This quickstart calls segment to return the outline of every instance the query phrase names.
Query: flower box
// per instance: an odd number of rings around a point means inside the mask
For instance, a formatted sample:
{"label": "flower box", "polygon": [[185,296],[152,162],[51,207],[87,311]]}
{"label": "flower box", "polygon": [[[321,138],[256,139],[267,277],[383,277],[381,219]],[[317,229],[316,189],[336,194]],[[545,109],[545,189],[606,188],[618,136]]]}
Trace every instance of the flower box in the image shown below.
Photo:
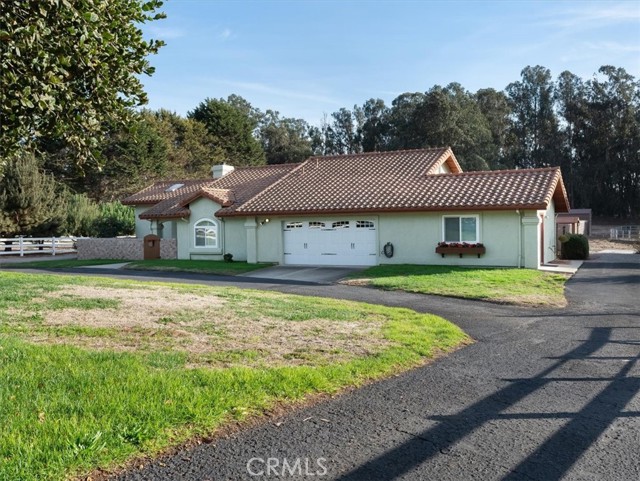
{"label": "flower box", "polygon": [[443,258],[448,254],[453,255],[458,254],[461,258],[465,255],[477,255],[479,259],[480,256],[486,253],[486,249],[483,245],[479,244],[459,245],[448,245],[441,243],[436,248],[436,253],[441,254]]}

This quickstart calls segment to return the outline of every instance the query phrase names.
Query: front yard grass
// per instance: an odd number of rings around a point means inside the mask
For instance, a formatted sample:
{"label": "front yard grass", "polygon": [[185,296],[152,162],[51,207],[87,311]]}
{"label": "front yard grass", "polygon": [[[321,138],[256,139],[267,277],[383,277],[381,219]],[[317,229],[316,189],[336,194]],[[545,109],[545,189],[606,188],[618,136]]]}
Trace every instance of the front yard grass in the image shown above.
{"label": "front yard grass", "polygon": [[218,275],[238,275],[274,265],[272,263],[250,264],[243,261],[228,262],[209,260],[191,260],[161,259],[134,261],[97,259],[91,260],[83,260],[73,259],[38,261],[15,263],[3,263],[0,257],[0,267],[4,268],[25,269],[43,269],[72,268],[86,266],[92,266],[127,263],[125,269],[200,273]]}
{"label": "front yard grass", "polygon": [[152,454],[200,435],[208,435],[226,423],[242,420],[284,403],[293,403],[315,393],[331,393],[419,365],[470,340],[458,327],[441,318],[408,310],[344,301],[229,288],[129,281],[78,276],[36,275],[0,271],[0,479],[62,479],[91,472],[95,468],[112,468],[142,454]]}
{"label": "front yard grass", "polygon": [[549,273],[531,269],[487,268],[472,268],[451,266],[419,265],[380,265],[353,274],[352,279],[345,282],[360,285],[367,285],[387,290],[401,290],[411,292],[481,300],[511,304],[562,307],[566,306],[566,300],[564,296],[564,285],[568,277],[564,275]]}
{"label": "front yard grass", "polygon": [[114,264],[128,262],[123,260],[101,259],[83,260],[73,259],[51,260],[30,261],[11,263],[5,261],[3,264],[3,260],[0,256],[0,267],[4,268],[27,269],[67,268],[71,268],[83,266],[90,266]]}
{"label": "front yard grass", "polygon": [[190,272],[220,275],[237,275],[263,268],[274,265],[265,263],[259,264],[252,264],[242,261],[236,261],[230,262],[207,260],[187,260],[165,259],[134,261],[127,265],[125,269],[145,270],[174,271]]}

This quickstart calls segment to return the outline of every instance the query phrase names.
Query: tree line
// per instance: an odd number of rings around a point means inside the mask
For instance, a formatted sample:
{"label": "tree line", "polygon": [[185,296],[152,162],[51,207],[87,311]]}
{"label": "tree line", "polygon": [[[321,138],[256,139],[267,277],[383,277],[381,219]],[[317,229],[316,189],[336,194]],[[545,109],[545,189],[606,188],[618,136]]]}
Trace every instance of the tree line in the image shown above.
{"label": "tree line", "polygon": [[[425,92],[402,93],[387,106],[382,99],[370,99],[350,109],[344,108],[323,117],[318,125],[311,125],[304,120],[284,117],[272,110],[262,112],[240,96],[232,95],[225,99],[206,98],[184,117],[168,110],[141,110],[131,122],[107,129],[94,151],[95,161],[78,163],[73,147],[59,139],[44,137],[38,139],[36,149],[39,168],[50,175],[50,181],[58,185],[53,195],[60,200],[60,191],[83,195],[96,202],[114,201],[157,180],[209,177],[211,165],[223,162],[238,166],[300,162],[312,155],[334,155],[376,151],[452,146],[464,170],[488,170],[561,166],[572,207],[591,207],[596,215],[630,218],[640,216],[640,83],[622,68],[604,66],[592,78],[585,80],[569,72],[563,72],[554,80],[547,68],[536,66],[523,69],[520,80],[510,83],[503,92],[489,88],[471,92],[458,83],[433,87]],[[0,192],[5,191],[13,176],[5,176],[0,182]]]}
{"label": "tree line", "polygon": [[[458,83],[398,95],[388,106],[382,99],[369,99],[361,104],[324,115],[317,124],[283,116],[275,110],[260,111],[240,96],[204,99],[184,116],[165,110],[140,110],[147,100],[139,76],[154,72],[148,58],[164,45],[162,41],[145,39],[139,25],[164,18],[161,0],[84,0],[73,5],[65,0],[42,0],[38,2],[6,1],[12,7],[0,10],[0,113],[0,235],[55,233],[73,228],[92,233],[98,226],[96,204],[115,201],[158,180],[209,177],[211,165],[223,162],[238,166],[298,162],[312,155],[334,155],[376,151],[452,146],[464,170],[532,168],[560,165],[573,207],[592,207],[596,216],[640,217],[640,83],[623,69],[605,65],[587,80],[566,71],[555,77],[543,66],[525,66],[520,77],[501,91],[489,88],[471,92]],[[54,218],[63,208],[88,213],[85,220]]]}
{"label": "tree line", "polygon": [[284,117],[272,110],[262,112],[240,96],[232,95],[225,99],[206,98],[184,117],[166,110],[141,110],[137,122],[109,133],[98,152],[101,164],[78,166],[67,152],[45,147],[45,168],[59,179],[96,199],[113,200],[159,179],[173,178],[194,178],[208,176],[212,164],[224,162],[237,166],[299,162],[313,155],[334,155],[364,152],[451,146],[464,170],[488,170],[561,166],[571,204],[576,207],[591,207],[596,215],[625,218],[640,216],[640,83],[622,68],[603,66],[593,77],[585,80],[565,70],[555,80],[548,69],[540,66],[523,68],[520,79],[511,83],[502,91],[489,88],[471,92],[458,83],[433,87],[424,92],[410,92],[399,95],[388,105],[381,99],[370,99],[350,109],[344,108],[323,117],[318,125],[311,125],[304,120]]}

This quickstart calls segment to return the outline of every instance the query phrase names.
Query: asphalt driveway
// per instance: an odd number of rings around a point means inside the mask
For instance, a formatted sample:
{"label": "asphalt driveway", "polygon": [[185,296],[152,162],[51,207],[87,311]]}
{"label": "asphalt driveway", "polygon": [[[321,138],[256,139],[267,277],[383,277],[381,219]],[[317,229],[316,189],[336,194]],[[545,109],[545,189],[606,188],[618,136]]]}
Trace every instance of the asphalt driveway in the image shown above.
{"label": "asphalt driveway", "polygon": [[[346,393],[335,398],[195,447],[114,477],[119,480],[242,480],[246,479],[435,480],[627,480],[640,478],[638,451],[640,444],[640,256],[607,254],[585,263],[567,286],[569,309],[546,311],[345,286],[318,286],[299,284],[245,284],[251,287],[366,301],[436,313],[456,322],[478,342],[426,366]],[[233,284],[233,280],[208,281],[188,276],[187,282]]]}

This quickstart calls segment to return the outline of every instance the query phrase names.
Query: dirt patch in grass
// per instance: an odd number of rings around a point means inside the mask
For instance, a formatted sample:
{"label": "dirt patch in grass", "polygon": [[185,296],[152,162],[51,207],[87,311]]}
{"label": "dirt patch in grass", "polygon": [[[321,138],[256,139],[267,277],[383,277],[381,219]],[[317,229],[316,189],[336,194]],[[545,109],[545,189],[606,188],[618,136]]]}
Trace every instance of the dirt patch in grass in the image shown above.
{"label": "dirt patch in grass", "polygon": [[640,242],[620,241],[598,238],[589,238],[589,242],[590,252],[595,253],[605,250],[631,250],[637,252],[640,250]]}
{"label": "dirt patch in grass", "polygon": [[[382,351],[393,343],[383,338],[381,330],[383,321],[370,318],[355,321],[316,319],[293,321],[245,312],[223,299],[210,295],[199,295],[162,287],[138,289],[85,286],[74,285],[43,295],[36,305],[42,320],[37,326],[24,332],[23,336],[31,342],[53,344],[69,344],[92,350],[108,350],[136,352],[179,352],[185,355],[184,366],[201,367],[304,365],[321,365],[353,359]],[[24,309],[14,311],[17,316],[31,314]]]}

